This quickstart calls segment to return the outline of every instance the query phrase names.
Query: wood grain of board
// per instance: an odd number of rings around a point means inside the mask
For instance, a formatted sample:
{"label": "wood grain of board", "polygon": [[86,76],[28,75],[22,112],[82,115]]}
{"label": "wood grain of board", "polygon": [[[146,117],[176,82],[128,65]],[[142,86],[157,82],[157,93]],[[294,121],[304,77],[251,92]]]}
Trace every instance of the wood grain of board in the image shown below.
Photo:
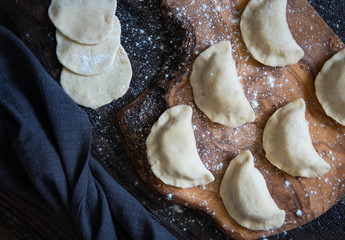
{"label": "wood grain of board", "polygon": [[[345,46],[319,16],[306,0],[288,0],[287,17],[292,34],[299,45],[303,48],[305,55],[297,64],[285,67],[268,67],[259,63],[250,56],[240,35],[239,20],[248,0],[229,1],[190,1],[164,0],[161,6],[164,18],[168,26],[179,25],[184,31],[184,40],[180,47],[181,55],[177,70],[164,69],[158,81],[116,115],[116,126],[125,144],[127,152],[138,175],[152,190],[169,198],[171,201],[205,211],[217,222],[220,229],[230,236],[237,239],[252,239],[272,235],[295,228],[314,219],[326,211],[345,195],[345,128],[326,116],[315,95],[314,80],[326,60]],[[188,189],[181,189],[166,185],[152,174],[146,156],[146,138],[153,124],[166,109],[179,104],[192,105],[194,132],[200,157],[205,165],[215,175],[215,181],[207,185]],[[245,94],[255,110],[256,120],[237,128],[230,128],[211,122],[195,105],[189,79],[193,62],[196,56],[211,45],[222,40],[231,40],[233,48],[233,55]],[[262,146],[262,138],[263,130],[268,119],[277,109],[300,97],[304,98],[307,106],[306,117],[315,149],[332,167],[329,173],[322,177],[309,179],[292,177],[271,165],[266,158]],[[247,149],[251,150],[255,158],[255,165],[264,176],[269,190],[278,207],[286,211],[285,223],[281,228],[268,231],[251,231],[240,226],[227,214],[219,195],[219,186],[229,162],[238,154]]]}

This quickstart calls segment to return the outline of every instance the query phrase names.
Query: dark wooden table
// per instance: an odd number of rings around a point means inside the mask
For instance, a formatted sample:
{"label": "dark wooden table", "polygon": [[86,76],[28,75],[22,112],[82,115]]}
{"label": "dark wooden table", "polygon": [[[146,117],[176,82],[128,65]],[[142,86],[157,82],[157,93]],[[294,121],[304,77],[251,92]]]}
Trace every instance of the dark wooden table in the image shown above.
{"label": "dark wooden table", "polygon": [[[169,57],[169,64],[174,65],[174,59],[179,57],[174,53],[183,40],[178,33],[182,29],[165,29],[160,12],[160,0],[119,0],[117,14],[122,24],[122,44],[129,54],[132,63],[134,74],[130,89],[124,97],[106,106],[96,110],[84,109],[89,116],[93,127],[93,154],[110,174],[145,206],[159,222],[167,228],[180,239],[227,239],[225,235],[219,231],[213,220],[203,212],[176,205],[154,194],[143,185],[133,171],[122,145],[113,122],[116,113],[156,81],[161,68],[165,66]],[[50,0],[0,0],[0,24],[8,28],[21,39],[33,52],[50,75],[58,82],[61,66],[56,59],[55,50],[55,27],[50,23],[47,13]],[[56,216],[18,197],[6,189],[0,189],[0,239],[78,239],[72,226],[67,226]],[[267,239],[345,239],[345,197],[340,202],[319,218],[299,228]],[[309,0],[312,5],[340,38],[345,42],[345,0]]]}

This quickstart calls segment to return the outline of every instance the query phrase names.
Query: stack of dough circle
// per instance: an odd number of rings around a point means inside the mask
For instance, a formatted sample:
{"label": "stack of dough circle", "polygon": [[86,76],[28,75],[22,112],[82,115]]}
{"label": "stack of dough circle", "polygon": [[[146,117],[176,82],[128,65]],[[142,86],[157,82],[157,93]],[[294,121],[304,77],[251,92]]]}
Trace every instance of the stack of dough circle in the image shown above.
{"label": "stack of dough circle", "polygon": [[49,17],[57,29],[56,35],[57,43],[57,47],[56,51],[58,59],[64,67],[61,74],[61,85],[67,94],[77,103],[85,107],[93,108],[97,108],[107,104],[123,96],[128,90],[132,76],[132,68],[127,54],[120,43],[121,28],[119,20],[115,15],[116,8],[117,4],[116,0],[102,0],[98,1],[88,0],[53,0],[49,8]]}
{"label": "stack of dough circle", "polygon": [[56,30],[56,35],[57,45],[56,52],[59,62],[71,71],[81,75],[95,75],[105,71],[114,63],[115,57],[120,44],[121,27],[119,21],[117,17],[114,17],[114,23],[112,33],[102,42],[98,44],[92,45],[87,45],[78,43],[64,36],[60,31]]}

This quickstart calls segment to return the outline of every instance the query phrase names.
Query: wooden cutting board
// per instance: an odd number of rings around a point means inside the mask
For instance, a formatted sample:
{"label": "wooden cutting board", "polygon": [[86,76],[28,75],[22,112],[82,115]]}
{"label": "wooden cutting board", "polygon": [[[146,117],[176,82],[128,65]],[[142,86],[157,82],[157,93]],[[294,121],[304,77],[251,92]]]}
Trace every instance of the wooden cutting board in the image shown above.
{"label": "wooden cutting board", "polygon": [[[316,218],[333,206],[345,194],[345,128],[326,116],[315,95],[314,81],[324,62],[345,46],[341,42],[306,0],[288,0],[287,16],[290,29],[295,39],[305,52],[304,58],[297,64],[281,68],[264,66],[253,59],[247,51],[239,30],[239,20],[248,0],[231,1],[203,0],[196,1],[186,0],[164,0],[161,6],[167,27],[173,29],[182,35],[181,41],[174,44],[180,56],[175,69],[163,69],[155,84],[117,114],[115,122],[137,174],[151,189],[176,203],[205,211],[214,218],[220,229],[230,236],[237,239],[253,239],[272,235],[298,227]],[[196,56],[210,46],[222,40],[230,40],[233,45],[233,54],[245,94],[255,110],[256,120],[238,128],[230,128],[211,122],[195,105],[189,79],[193,62]],[[179,104],[186,104],[193,107],[193,117],[192,121],[198,150],[202,161],[215,177],[215,181],[207,185],[188,189],[176,188],[162,183],[151,171],[146,156],[146,139],[152,126],[166,109]],[[266,158],[262,145],[263,130],[268,119],[277,109],[300,97],[305,99],[307,106],[306,116],[315,149],[331,166],[331,171],[322,177],[309,179],[292,177],[272,166]],[[219,195],[219,187],[224,173],[230,161],[241,152],[249,149],[255,157],[255,165],[264,176],[269,190],[278,207],[286,211],[286,220],[281,228],[268,231],[251,231],[238,225],[227,213]]]}

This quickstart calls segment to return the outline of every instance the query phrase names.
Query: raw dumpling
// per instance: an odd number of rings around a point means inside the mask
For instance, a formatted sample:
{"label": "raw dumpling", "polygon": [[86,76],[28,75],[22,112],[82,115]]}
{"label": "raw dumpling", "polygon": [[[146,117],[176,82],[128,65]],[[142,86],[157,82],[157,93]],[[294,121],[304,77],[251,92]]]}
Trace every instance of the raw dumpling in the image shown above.
{"label": "raw dumpling", "polygon": [[209,48],[200,54],[194,62],[190,80],[193,90],[194,100],[199,109],[205,113],[212,121],[231,127],[237,127],[248,122],[254,121],[255,115],[244,93],[238,77],[235,63],[232,57],[231,45],[229,41],[222,41]]}
{"label": "raw dumpling", "polygon": [[253,157],[250,151],[246,150],[231,161],[222,180],[220,188],[220,194],[226,209],[231,217],[242,226],[252,230],[267,230],[280,227],[284,223],[285,217],[285,211],[278,208],[271,196],[269,192],[264,178],[260,172],[254,166]]}
{"label": "raw dumpling", "polygon": [[109,36],[112,30],[113,26],[117,1],[115,0],[52,0],[48,10],[49,17],[56,28],[60,30],[67,37],[77,42],[85,44],[96,44],[102,41]]}
{"label": "raw dumpling", "polygon": [[131,64],[127,55],[121,44],[118,50],[112,67],[105,72],[92,76],[86,76],[75,74],[64,67],[61,73],[60,84],[68,95],[78,104],[87,107],[94,108],[94,109],[109,103],[112,101],[121,97],[126,93],[129,87],[132,76],[132,71]]}
{"label": "raw dumpling", "polygon": [[214,178],[210,171],[207,170],[203,164],[198,154],[195,140],[191,121],[192,117],[192,108],[186,105],[180,105],[170,108],[164,112],[153,126],[146,142],[147,148],[147,155],[149,163],[154,174],[165,183],[176,187],[187,188],[207,184],[213,181]]}
{"label": "raw dumpling", "polygon": [[240,28],[243,39],[249,51],[256,60],[268,66],[283,66],[296,63],[303,57],[304,53],[293,38],[289,29],[286,17],[286,10],[287,0],[250,0],[241,17]]}
{"label": "raw dumpling", "polygon": [[57,30],[56,34],[57,46],[56,52],[59,60],[62,65],[72,71],[79,74],[84,75],[95,75],[103,72],[113,65],[117,51],[120,45],[120,41],[121,29],[120,23],[117,17],[115,17],[113,29],[111,34],[102,42],[98,44],[93,45],[89,45],[81,44],[71,40],[64,36],[61,32]]}
{"label": "raw dumpling", "polygon": [[330,170],[330,165],[320,157],[314,148],[309,134],[308,123],[305,118],[305,104],[304,99],[300,98],[277,110],[269,119],[265,127],[263,135],[263,147],[266,153],[267,159],[275,166],[293,176],[312,177],[322,176]]}
{"label": "raw dumpling", "polygon": [[317,76],[315,81],[316,95],[327,115],[331,117],[341,124],[345,126],[345,75],[345,49],[336,54],[329,60],[325,63],[322,69]]}

